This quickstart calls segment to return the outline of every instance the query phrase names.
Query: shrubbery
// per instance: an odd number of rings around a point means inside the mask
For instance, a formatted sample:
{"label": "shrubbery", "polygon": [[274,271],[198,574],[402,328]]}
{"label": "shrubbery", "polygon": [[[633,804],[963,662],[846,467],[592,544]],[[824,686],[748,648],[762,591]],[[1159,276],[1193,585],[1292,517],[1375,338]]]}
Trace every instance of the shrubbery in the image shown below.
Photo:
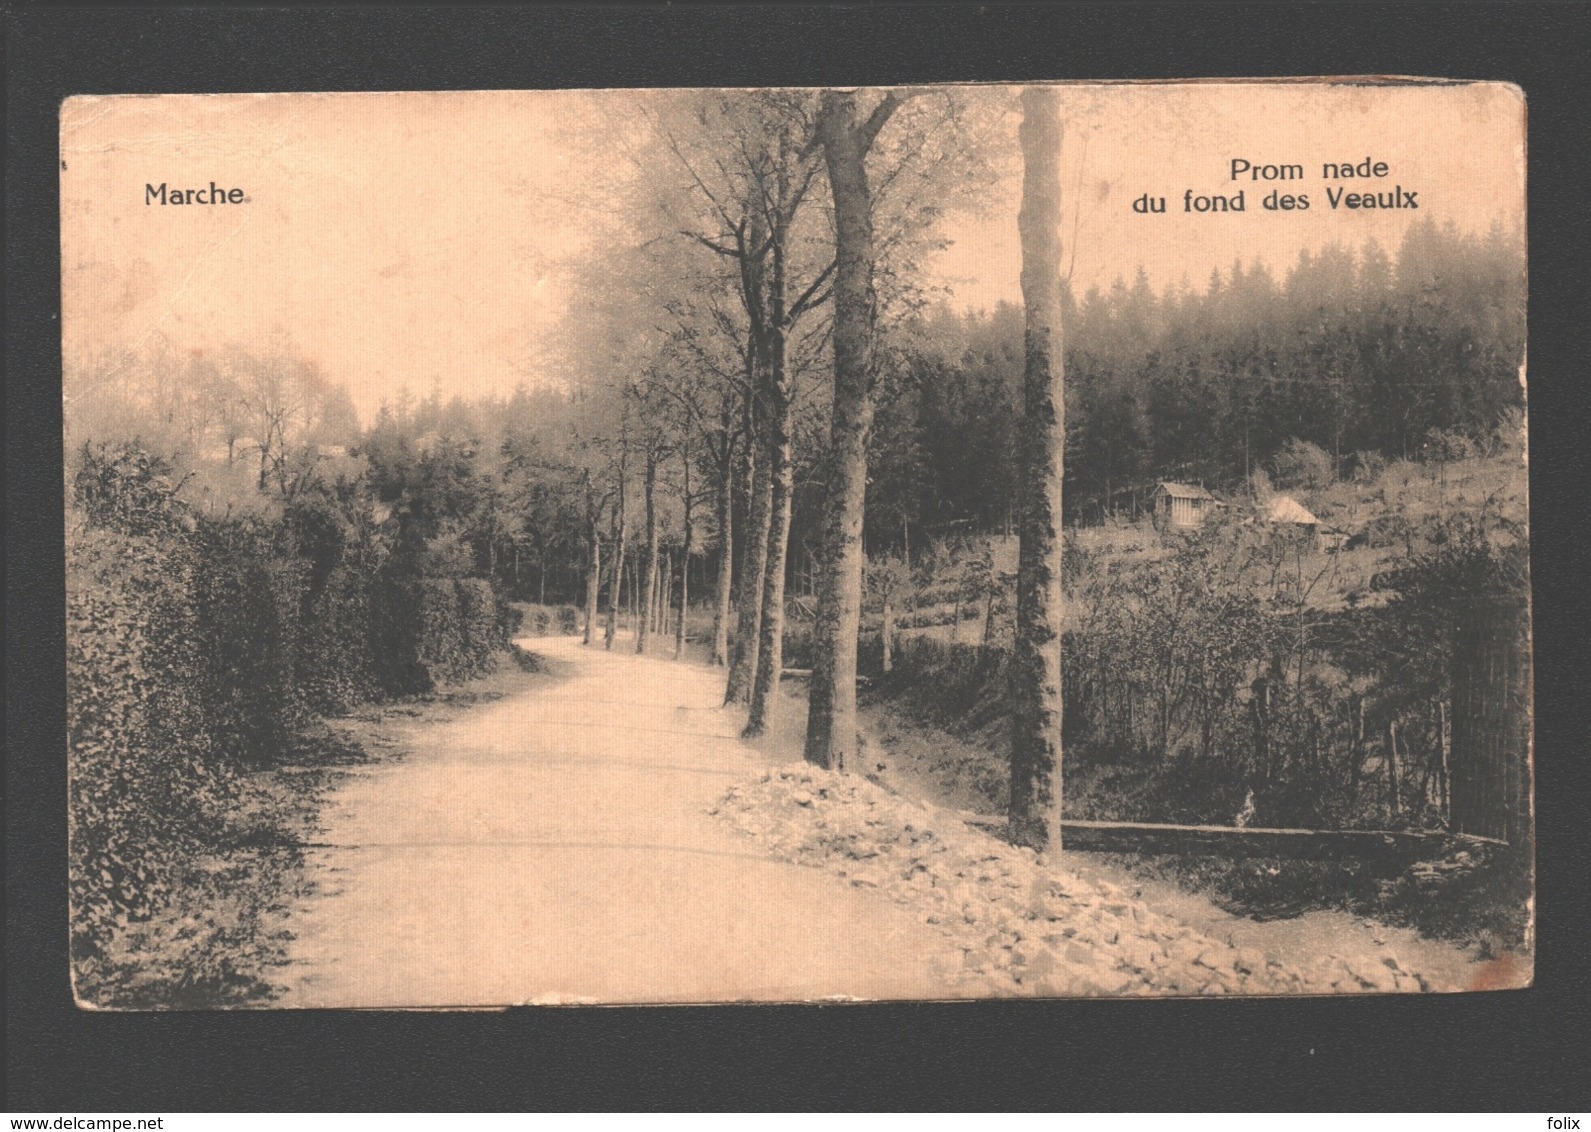
{"label": "shrubbery", "polygon": [[902,698],[915,717],[942,726],[969,732],[1010,716],[1010,703],[1006,687],[1006,671],[1010,653],[1006,649],[965,644],[949,644],[926,636],[902,639],[895,650],[891,672],[880,678],[879,687],[885,695]]}
{"label": "shrubbery", "polygon": [[425,578],[419,584],[415,613],[417,618],[418,667],[423,671],[429,687],[467,679],[484,671],[494,650],[501,643],[497,631],[497,614],[490,582],[477,578]]}
{"label": "shrubbery", "polygon": [[373,581],[388,550],[359,509],[357,491],[348,488],[302,495],[287,508],[284,520],[296,538],[297,554],[303,563],[296,657],[296,681],[311,710],[336,714],[381,694],[374,644],[375,607]]}
{"label": "shrubbery", "polygon": [[508,628],[509,634],[536,637],[561,635],[566,636],[578,634],[583,626],[583,614],[572,605],[562,604],[556,606],[522,602],[509,603],[517,620]]}
{"label": "shrubbery", "polygon": [[191,545],[196,564],[191,599],[197,617],[198,645],[205,662],[200,676],[217,750],[249,767],[267,767],[289,750],[305,716],[305,703],[297,682],[296,664],[304,575],[303,562],[280,543],[281,529],[252,520],[234,521],[201,520]]}
{"label": "shrubbery", "polygon": [[1290,489],[1317,490],[1326,487],[1336,478],[1332,457],[1319,446],[1305,440],[1289,438],[1271,460],[1272,480],[1277,488]]}
{"label": "shrubbery", "polygon": [[72,948],[80,995],[92,1001],[115,965],[114,938],[132,925],[146,923],[169,905],[191,857],[221,838],[243,787],[229,761],[219,756],[202,693],[198,619],[190,599],[193,565],[186,548],[164,551],[151,536],[92,530],[68,542],[67,659],[69,722]]}
{"label": "shrubbery", "polygon": [[[1406,540],[1421,547],[1373,582],[1381,601],[1326,610],[1309,603],[1311,569],[1330,569],[1330,559],[1262,526],[1228,520],[1170,538],[1159,554],[1112,561],[1067,548],[1067,624],[1063,644],[1063,735],[1068,771],[1068,813],[1077,817],[1229,824],[1245,809],[1251,824],[1327,828],[1443,827],[1446,745],[1451,738],[1455,650],[1478,602],[1508,618],[1516,666],[1528,663],[1525,604],[1528,588],[1524,531],[1484,509],[1409,529]],[[877,689],[913,717],[982,744],[1003,759],[1007,650],[905,635]],[[1510,717],[1529,720],[1522,702]]]}
{"label": "shrubbery", "polygon": [[[255,940],[264,897],[246,885],[221,885],[217,869],[279,870],[285,866],[273,805],[248,774],[300,756],[313,711],[337,711],[374,695],[415,691],[481,674],[507,638],[492,585],[482,578],[404,576],[406,558],[361,520],[359,491],[302,496],[277,515],[213,516],[197,514],[179,498],[180,483],[168,463],[129,444],[83,450],[74,480],[67,550],[68,727],[70,779],[72,951],[78,996],[100,1005],[152,1005],[224,1001],[261,993],[264,986],[237,966]],[[214,896],[225,886],[232,892],[224,910]]]}

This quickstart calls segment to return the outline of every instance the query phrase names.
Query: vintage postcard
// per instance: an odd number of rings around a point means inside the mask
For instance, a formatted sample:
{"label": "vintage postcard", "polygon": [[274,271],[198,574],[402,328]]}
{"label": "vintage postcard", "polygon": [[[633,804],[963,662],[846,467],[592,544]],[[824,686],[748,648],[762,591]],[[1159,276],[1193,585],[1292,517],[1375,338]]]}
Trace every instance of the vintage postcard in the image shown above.
{"label": "vintage postcard", "polygon": [[713,89],[76,97],[61,107],[72,977],[82,1008],[424,1007],[1449,992],[1530,985],[1534,921],[1525,380],[1525,99],[1517,87],[1478,80],[1342,79],[836,89]]}

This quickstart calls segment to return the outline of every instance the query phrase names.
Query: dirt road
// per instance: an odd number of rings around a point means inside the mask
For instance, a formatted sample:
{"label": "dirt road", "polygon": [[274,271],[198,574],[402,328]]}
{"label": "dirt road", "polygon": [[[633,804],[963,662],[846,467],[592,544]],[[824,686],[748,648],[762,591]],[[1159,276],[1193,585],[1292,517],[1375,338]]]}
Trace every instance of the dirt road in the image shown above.
{"label": "dirt road", "polygon": [[909,911],[825,872],[775,860],[709,812],[728,786],[764,770],[766,758],[737,738],[741,712],[721,709],[722,673],[703,667],[582,648],[575,639],[540,639],[533,647],[553,663],[553,678],[449,721],[416,723],[397,736],[401,756],[358,773],[333,794],[325,810],[323,842],[308,865],[318,890],[294,911],[285,1006],[478,1006],[562,1002],[687,1002],[816,997],[905,998],[942,996],[962,955]]}

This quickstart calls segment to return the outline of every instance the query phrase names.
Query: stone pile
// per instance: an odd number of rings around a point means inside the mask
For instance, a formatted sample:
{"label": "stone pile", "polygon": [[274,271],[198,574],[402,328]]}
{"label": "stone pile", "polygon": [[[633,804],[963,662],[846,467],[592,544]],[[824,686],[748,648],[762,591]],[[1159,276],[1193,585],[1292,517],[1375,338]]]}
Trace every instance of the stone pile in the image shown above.
{"label": "stone pile", "polygon": [[1333,956],[1311,958],[1307,965],[1293,965],[1213,938],[1152,910],[1114,885],[1042,863],[1032,851],[1001,842],[950,813],[890,793],[863,779],[807,767],[786,767],[730,789],[713,810],[782,860],[822,868],[909,908],[948,937],[963,954],[963,971],[953,996],[1055,996],[1313,994],[1427,989],[1390,954],[1348,962]]}

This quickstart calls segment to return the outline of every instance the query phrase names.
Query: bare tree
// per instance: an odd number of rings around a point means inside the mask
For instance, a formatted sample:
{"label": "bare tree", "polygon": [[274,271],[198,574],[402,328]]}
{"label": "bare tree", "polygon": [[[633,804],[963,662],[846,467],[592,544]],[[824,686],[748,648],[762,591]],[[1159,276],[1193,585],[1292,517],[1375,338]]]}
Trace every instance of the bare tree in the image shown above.
{"label": "bare tree", "polygon": [[619,454],[618,480],[612,518],[612,529],[610,541],[614,548],[611,563],[608,613],[605,628],[604,647],[611,652],[617,633],[617,618],[623,585],[628,521],[626,500],[627,490],[629,443],[628,415],[627,410],[621,426]]}
{"label": "bare tree", "polygon": [[748,700],[758,661],[762,590],[772,512],[772,481],[766,456],[759,456],[759,438],[767,428],[762,407],[764,399],[754,387],[747,409],[746,443],[744,453],[748,486],[748,522],[741,568],[736,625],[729,649],[729,667],[724,703],[729,704]]}
{"label": "bare tree", "polygon": [[699,375],[700,381],[684,383],[684,399],[688,410],[687,433],[700,438],[712,479],[717,540],[714,610],[710,663],[718,668],[729,666],[730,629],[734,614],[734,505],[737,473],[748,446],[749,405],[755,373],[750,333],[727,311],[722,280],[709,278],[701,292],[675,301],[673,308],[677,323],[671,342],[681,356],[681,370]]}
{"label": "bare tree", "polygon": [[596,498],[589,471],[584,471],[582,477],[582,492],[585,509],[588,544],[588,565],[585,592],[585,613],[582,643],[588,646],[592,643],[598,608],[598,600],[601,577],[601,544],[599,522],[601,506]]}
{"label": "bare tree", "polygon": [[715,465],[718,474],[715,486],[719,545],[710,664],[719,667],[728,667],[729,622],[732,609],[733,527],[733,473],[737,433],[734,429],[735,408],[733,395],[727,391],[722,399],[719,418],[720,434],[714,449]]}
{"label": "bare tree", "polygon": [[654,205],[694,247],[707,249],[732,269],[745,319],[747,412],[751,444],[745,454],[750,495],[735,641],[729,651],[726,702],[750,699],[748,734],[761,733],[778,683],[782,652],[784,579],[793,501],[793,464],[790,439],[793,429],[796,369],[791,363],[789,337],[802,317],[826,300],[832,258],[810,205],[820,168],[811,144],[813,96],[800,91],[692,92],[650,111],[653,130],[669,162],[684,175],[679,187],[657,186]]}
{"label": "bare tree", "polygon": [[882,671],[887,674],[893,670],[893,656],[897,607],[901,600],[909,595],[912,580],[910,567],[902,555],[887,554],[870,561],[867,566],[865,581],[869,590],[876,594],[880,602],[880,615],[882,654]]}
{"label": "bare tree", "polygon": [[636,653],[646,653],[657,606],[659,551],[659,528],[656,501],[656,493],[659,465],[666,452],[660,430],[654,426],[645,429],[643,452],[644,465],[643,492],[645,523],[644,565],[638,566],[646,572],[642,583],[635,646]]}
{"label": "bare tree", "polygon": [[902,100],[892,92],[885,95],[863,121],[857,121],[857,95],[826,90],[822,98],[813,141],[823,148],[834,209],[836,264],[834,272],[834,390],[816,620],[805,758],[824,768],[843,769],[857,748],[856,655],[860,618],[863,551],[861,540],[867,477],[867,443],[874,415],[874,333],[877,317],[872,191],[866,165],[867,152]]}
{"label": "bare tree", "polygon": [[[934,225],[947,207],[972,200],[987,171],[985,145],[999,116],[967,112],[971,106],[998,111],[1000,98],[971,101],[956,91],[885,92],[862,117],[858,92],[823,92],[810,145],[823,149],[832,204],[836,255],[832,279],[833,398],[817,579],[818,606],[805,756],[819,766],[843,768],[856,747],[856,651],[860,616],[863,555],[861,542],[867,481],[867,449],[875,410],[881,298],[886,298],[893,318],[900,318],[921,300],[912,282],[914,257],[935,244]],[[878,145],[885,124],[894,121],[888,140]]]}
{"label": "bare tree", "polygon": [[820,269],[800,295],[791,298],[791,229],[816,173],[816,163],[798,151],[806,147],[806,130],[798,137],[792,117],[781,121],[771,174],[759,179],[769,227],[769,264],[764,314],[767,417],[764,449],[769,466],[770,490],[768,545],[764,563],[759,624],[760,640],[745,735],[752,738],[765,732],[776,699],[782,666],[785,579],[794,494],[792,439],[795,415],[796,375],[790,355],[790,334],[802,317],[827,299],[826,287],[834,263]]}
{"label": "bare tree", "polygon": [[694,535],[693,510],[693,499],[690,476],[692,455],[690,434],[688,430],[683,437],[681,446],[683,523],[681,561],[678,589],[678,613],[675,625],[675,638],[674,659],[679,660],[684,658],[687,630],[686,622],[689,606],[689,588],[690,560]]}

